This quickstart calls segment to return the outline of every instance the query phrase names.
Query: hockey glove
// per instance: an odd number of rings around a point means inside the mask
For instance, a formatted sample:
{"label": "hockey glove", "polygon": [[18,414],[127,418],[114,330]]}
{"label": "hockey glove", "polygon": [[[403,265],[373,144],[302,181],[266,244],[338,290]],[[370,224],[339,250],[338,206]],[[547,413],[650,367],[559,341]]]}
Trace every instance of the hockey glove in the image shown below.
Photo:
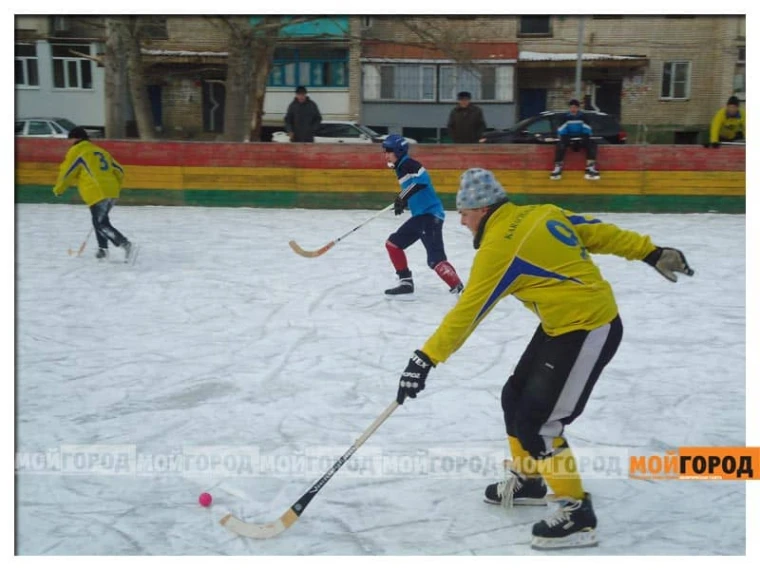
{"label": "hockey glove", "polygon": [[676,272],[691,276],[695,273],[689,266],[683,253],[677,249],[665,247],[665,248],[658,247],[642,260],[653,267],[662,275],[667,279],[673,282],[677,282],[678,278],[675,274]]}
{"label": "hockey glove", "polygon": [[403,201],[400,196],[397,196],[394,201],[394,212],[396,216],[400,215],[404,212],[405,206]]}
{"label": "hockey glove", "polygon": [[414,399],[420,391],[424,389],[426,379],[431,367],[435,367],[432,362],[426,354],[420,350],[416,350],[411,358],[405,370],[400,377],[398,393],[397,394],[397,404],[402,405],[406,397]]}

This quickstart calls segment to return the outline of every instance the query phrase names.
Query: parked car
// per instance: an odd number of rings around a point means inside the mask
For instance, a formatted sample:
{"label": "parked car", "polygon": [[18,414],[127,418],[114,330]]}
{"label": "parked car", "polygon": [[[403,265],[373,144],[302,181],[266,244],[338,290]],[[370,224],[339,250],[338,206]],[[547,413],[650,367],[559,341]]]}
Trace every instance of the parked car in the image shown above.
{"label": "parked car", "polygon": [[[69,131],[78,125],[67,119],[63,118],[35,117],[30,118],[20,118],[15,121],[15,136],[28,137],[67,138]],[[91,138],[101,138],[103,134],[101,130],[85,128]]]}
{"label": "parked car", "polygon": [[[547,111],[538,115],[525,119],[508,129],[486,132],[480,140],[481,143],[511,144],[552,144],[558,141],[557,130],[564,121],[564,116],[568,111]],[[592,129],[592,136],[598,143],[609,144],[624,144],[627,139],[627,133],[623,130],[615,117],[602,112],[583,110]]]}
{"label": "parked car", "polygon": [[[369,144],[382,142],[388,135],[383,135],[376,132],[368,127],[353,121],[323,121],[315,133],[314,142],[319,143]],[[272,142],[285,143],[291,142],[286,131],[277,131],[272,134]],[[405,137],[406,141],[411,144],[418,142],[413,139]]]}

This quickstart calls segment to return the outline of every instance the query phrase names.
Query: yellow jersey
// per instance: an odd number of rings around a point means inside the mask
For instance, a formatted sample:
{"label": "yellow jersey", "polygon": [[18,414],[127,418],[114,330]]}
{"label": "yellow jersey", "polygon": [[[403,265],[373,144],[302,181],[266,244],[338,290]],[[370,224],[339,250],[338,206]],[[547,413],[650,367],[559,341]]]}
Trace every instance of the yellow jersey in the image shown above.
{"label": "yellow jersey", "polygon": [[118,198],[124,175],[124,171],[121,165],[113,158],[109,152],[87,140],[83,140],[71,146],[60,168],[58,179],[53,189],[54,195],[61,195],[69,186],[76,185],[83,201],[89,206],[108,198]]}
{"label": "yellow jersey", "polygon": [[740,131],[746,140],[746,114],[744,110],[739,110],[737,115],[732,117],[727,115],[726,109],[720,109],[714,116],[711,124],[710,135],[710,142],[715,143],[722,139],[730,141],[734,139]]}
{"label": "yellow jersey", "polygon": [[590,257],[589,253],[614,254],[630,260],[641,260],[655,249],[650,238],[583,215],[577,215],[551,204],[518,206],[508,202],[496,209],[486,221],[467,284],[458,302],[421,349],[436,364],[444,361],[459,348],[500,299],[512,294],[539,318],[543,329],[550,337],[577,330],[591,330],[608,323],[619,313],[612,289]]}

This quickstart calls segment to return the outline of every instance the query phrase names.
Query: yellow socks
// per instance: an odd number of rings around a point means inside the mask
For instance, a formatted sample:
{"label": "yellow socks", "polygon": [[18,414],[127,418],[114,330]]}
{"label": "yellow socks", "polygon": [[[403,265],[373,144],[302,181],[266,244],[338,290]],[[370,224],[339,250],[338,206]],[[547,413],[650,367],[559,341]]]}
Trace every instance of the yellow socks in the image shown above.
{"label": "yellow socks", "polygon": [[568,497],[579,500],[584,498],[585,493],[575,459],[571,449],[567,445],[563,437],[554,438],[553,445],[555,449],[562,449],[558,454],[542,459],[534,460],[523,447],[517,438],[510,436],[508,438],[515,470],[524,476],[529,477],[543,476],[546,482],[558,497]]}

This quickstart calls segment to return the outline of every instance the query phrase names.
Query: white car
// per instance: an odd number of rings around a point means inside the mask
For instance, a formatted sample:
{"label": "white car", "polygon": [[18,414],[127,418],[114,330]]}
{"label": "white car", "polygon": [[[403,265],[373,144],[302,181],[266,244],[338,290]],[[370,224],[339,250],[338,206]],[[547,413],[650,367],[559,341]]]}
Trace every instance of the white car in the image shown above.
{"label": "white car", "polygon": [[[20,118],[15,121],[15,136],[24,137],[68,138],[68,132],[76,126],[76,125],[68,119],[62,118],[34,117],[32,118]],[[85,129],[91,138],[98,138],[102,136],[102,132],[95,129]]]}
{"label": "white car", "polygon": [[[381,142],[389,135],[382,135],[365,126],[353,121],[323,121],[315,133],[314,142],[319,143],[371,144]],[[279,143],[287,143],[291,142],[286,131],[277,131],[272,134],[272,141]],[[409,144],[413,144],[418,141],[405,137],[405,139]]]}

